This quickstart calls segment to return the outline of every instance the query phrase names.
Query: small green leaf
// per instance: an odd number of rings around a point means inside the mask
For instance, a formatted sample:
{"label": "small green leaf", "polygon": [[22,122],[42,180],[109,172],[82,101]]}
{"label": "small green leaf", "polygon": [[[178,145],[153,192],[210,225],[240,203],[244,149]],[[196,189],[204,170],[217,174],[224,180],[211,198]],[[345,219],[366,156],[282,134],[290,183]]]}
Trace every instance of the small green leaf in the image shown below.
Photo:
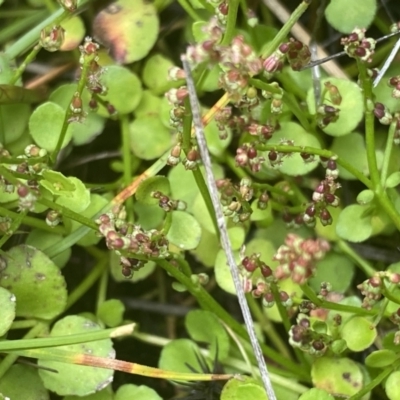
{"label": "small green leaf", "polygon": [[4,256],[6,267],[1,273],[0,278],[0,285],[14,294],[17,300],[16,315],[21,317],[51,319],[60,314],[65,308],[67,301],[67,295],[66,284],[64,278],[61,274],[59,269],[45,254],[31,246],[23,245],[19,245],[9,250]]}
{"label": "small green leaf", "polygon": [[134,206],[134,211],[137,217],[136,223],[139,225],[145,230],[155,229],[161,225],[164,220],[165,216],[165,211],[160,208],[158,204],[154,205],[149,205],[138,201]]}
{"label": "small green leaf", "polygon": [[170,195],[170,186],[169,182],[167,178],[163,176],[154,176],[146,179],[141,182],[138,187],[135,195],[137,200],[144,204],[153,205],[158,204],[159,201],[160,200],[152,196],[152,193],[158,191],[165,195]]}
{"label": "small green leaf", "polygon": [[348,0],[331,0],[325,10],[325,17],[330,25],[340,32],[345,33],[351,33],[356,28],[368,28],[372,22],[375,16],[377,8],[377,4],[376,0],[364,0],[360,2],[356,2],[352,3],[350,8],[349,5]]}
{"label": "small green leaf", "polygon": [[[193,372],[193,370],[200,372],[202,372],[202,368],[198,361],[198,355],[200,351],[197,345],[192,340],[186,339],[176,339],[165,345],[162,349],[158,364],[160,369],[168,370],[178,372]],[[210,363],[208,363],[210,367]]]}
{"label": "small green leaf", "polygon": [[221,400],[248,400],[252,399],[263,400],[268,400],[265,390],[258,381],[253,378],[246,376],[242,376],[241,379],[232,379],[227,382],[224,387],[221,394]]}
{"label": "small green leaf", "polygon": [[93,21],[94,36],[98,38],[102,43],[109,47],[113,58],[119,63],[128,64],[143,59],[149,52],[155,43],[157,39],[159,31],[159,22],[155,6],[151,3],[143,0],[120,0],[111,4],[99,13]]}
{"label": "small green leaf", "polygon": [[156,391],[147,386],[143,385],[125,384],[120,386],[115,394],[114,400],[162,400],[162,398],[158,395]]}
{"label": "small green leaf", "polygon": [[[283,141],[290,140],[294,141],[294,146],[309,146],[315,148],[320,149],[321,145],[318,139],[313,135],[309,133],[299,124],[292,122],[281,122],[281,128],[275,132],[269,142],[269,144],[279,144]],[[319,163],[318,159],[306,163],[299,153],[293,153],[295,154],[290,154],[284,157],[281,164],[275,168],[285,175],[295,176],[304,175],[315,169]]]}
{"label": "small green leaf", "polygon": [[155,95],[149,90],[144,90],[142,94],[141,100],[139,104],[136,108],[134,112],[136,117],[140,118],[141,117],[153,116],[154,117],[159,117],[161,113],[160,111],[162,100],[161,98]]}
{"label": "small green leaf", "polygon": [[[105,86],[107,90],[106,94],[101,96],[103,99],[111,104],[119,114],[126,114],[132,112],[139,105],[142,94],[142,89],[141,82],[137,75],[126,68],[118,65],[107,66],[101,78],[101,83]],[[105,107],[100,104],[99,105],[98,113],[104,117],[109,117],[109,114]]]}
{"label": "small green leaf", "polygon": [[[100,390],[104,388],[111,383],[114,371],[95,367],[76,365],[56,361],[38,360],[39,366],[56,370],[58,374],[42,369],[38,370],[40,375],[46,388],[62,396],[70,395],[85,396]],[[89,320],[79,316],[71,315],[56,322],[51,331],[50,336],[53,337],[71,335],[86,332],[93,332],[101,329],[98,325]],[[62,350],[71,352],[75,355],[89,355],[109,358],[114,360],[115,354],[111,339],[105,339],[97,341],[73,345],[61,346]]]}
{"label": "small green leaf", "polygon": [[348,358],[338,358],[322,357],[315,360],[312,366],[311,373],[312,381],[315,387],[326,391],[339,397],[345,397],[355,395],[362,387],[364,379],[361,369],[354,361]]}
{"label": "small green leaf", "polygon": [[366,240],[371,236],[373,231],[372,227],[371,218],[371,214],[367,213],[366,214],[367,208],[360,205],[354,204],[347,207],[340,213],[338,221],[336,227],[336,231],[339,236],[343,239],[348,240],[352,242],[361,242]]}
{"label": "small green leaf", "polygon": [[186,315],[185,322],[186,329],[190,337],[197,342],[204,342],[210,344],[210,357],[213,359],[223,360],[228,356],[230,344],[229,337],[226,331],[217,317],[212,312],[203,310],[192,310]]}
{"label": "small green leaf", "polygon": [[73,395],[64,397],[63,400],[115,400],[112,390],[111,386],[112,385],[108,386],[104,389],[93,394],[88,395],[83,398],[82,397]]}
{"label": "small green leaf", "polygon": [[5,335],[9,329],[15,317],[16,311],[16,298],[14,294],[2,287],[0,287],[0,300],[1,308],[0,331],[0,336]]}
{"label": "small green leaf", "polygon": [[[350,163],[355,168],[362,172],[362,173],[368,177],[369,173],[364,136],[357,132],[352,132],[344,136],[334,138],[330,150],[344,160]],[[339,175],[342,179],[355,180],[357,178],[340,165],[338,165]]]}
{"label": "small green leaf", "polygon": [[67,178],[71,183],[75,185],[75,191],[60,193],[55,202],[77,213],[80,213],[85,210],[89,206],[90,202],[90,192],[83,183],[78,178],[72,177]]}
{"label": "small green leaf", "polygon": [[372,322],[363,317],[357,316],[350,319],[342,326],[341,331],[341,337],[346,340],[347,346],[351,351],[358,352],[362,351],[372,345],[377,336],[377,331]]}
{"label": "small green leaf", "polygon": [[371,190],[367,189],[362,191],[357,195],[357,200],[358,204],[363,205],[367,205],[373,201],[375,196],[374,192]]}
{"label": "small green leaf", "polygon": [[337,233],[336,231],[336,227],[339,217],[340,214],[342,210],[340,206],[335,208],[329,208],[329,211],[332,217],[332,224],[327,226],[323,226],[319,219],[317,219],[315,230],[318,236],[333,242],[340,240],[340,238]]}
{"label": "small green leaf", "polygon": [[243,246],[246,234],[246,233],[243,227],[241,226],[233,226],[228,228],[228,235],[230,242],[232,250],[238,250]]}
{"label": "small green leaf", "polygon": [[[87,116],[80,122],[74,122],[74,128],[72,134],[72,142],[77,146],[89,143],[90,142],[103,131],[104,126],[106,119],[94,112],[89,110]],[[60,105],[63,109],[67,109],[70,105],[72,99],[77,89],[77,84],[66,84],[59,87],[51,93],[49,100]],[[88,104],[91,96],[86,88],[85,88],[82,93],[83,110],[88,111]]]}
{"label": "small green leaf", "polygon": [[335,400],[334,397],[324,390],[315,388],[313,388],[302,394],[299,398],[299,400]]}
{"label": "small green leaf", "polygon": [[169,69],[174,66],[173,62],[159,53],[157,53],[148,58],[145,63],[143,70],[142,77],[144,84],[155,93],[160,94],[164,94],[166,87],[169,83],[168,74]]}
{"label": "small green leaf", "polygon": [[136,118],[130,125],[130,143],[132,151],[139,158],[146,160],[151,160],[159,157],[171,147],[172,143],[172,137],[169,129],[164,126],[159,118],[151,115],[146,115]]}
{"label": "small green leaf", "polygon": [[[26,239],[25,244],[34,247],[39,250],[44,251],[49,247],[61,241],[63,237],[60,235],[51,232],[43,231],[38,229],[31,230]],[[52,260],[60,269],[64,267],[68,261],[71,255],[71,248],[67,248],[52,259]]]}
{"label": "small green leaf", "polygon": [[385,383],[385,387],[386,395],[388,396],[389,400],[398,400],[400,397],[400,371],[393,371],[388,377]]}
{"label": "small green leaf", "polygon": [[197,21],[192,24],[192,33],[195,40],[198,44],[199,43],[209,39],[209,36],[205,31],[207,24],[205,21]]}
{"label": "small green leaf", "polygon": [[110,252],[110,271],[113,278],[116,282],[128,282],[135,283],[140,281],[146,278],[154,272],[156,265],[153,261],[147,262],[144,267],[134,272],[132,278],[128,279],[122,275],[122,270],[120,262],[120,257],[116,254],[114,252]]}
{"label": "small green leaf", "polygon": [[201,228],[197,220],[190,214],[184,211],[172,211],[172,218],[171,225],[168,232],[167,239],[172,243],[178,247],[183,250],[190,250],[196,248],[200,241],[201,235]]}
{"label": "small green leaf", "polygon": [[[321,86],[322,88],[325,82],[329,82],[337,87],[342,97],[342,101],[339,107],[340,111],[338,120],[328,125],[324,128],[322,130],[329,135],[334,136],[343,136],[348,134],[354,130],[358,125],[363,117],[364,108],[363,103],[363,99],[360,87],[355,83],[348,80],[330,77],[321,81]],[[311,115],[316,115],[314,94],[314,90],[311,88],[307,95],[307,104]],[[330,104],[329,94],[327,91],[322,101],[324,104]]]}
{"label": "small green leaf", "polygon": [[205,127],[204,131],[207,143],[208,148],[211,154],[217,157],[222,156],[225,150],[229,145],[231,141],[232,137],[231,129],[228,127],[226,127],[226,131],[227,137],[223,139],[219,138],[221,133],[217,126],[216,120],[212,119],[210,123]]}
{"label": "small green leaf", "polygon": [[61,26],[64,30],[64,40],[60,48],[61,51],[70,51],[78,48],[82,41],[85,35],[85,28],[84,24],[82,20],[79,16],[72,16],[74,17],[64,20],[61,24]]}
{"label": "small green leaf", "polygon": [[337,339],[339,340],[334,340],[331,346],[333,353],[338,355],[344,352],[347,348],[346,341],[342,339]]}
{"label": "small green leaf", "polygon": [[[5,399],[11,400],[15,399],[32,400],[49,400],[50,397],[49,393],[44,386],[39,376],[37,369],[31,367],[26,365],[20,365],[16,364],[11,367],[0,380],[0,393],[3,394]],[[22,385],[21,379],[23,383]]]}
{"label": "small green leaf", "polygon": [[347,257],[343,255],[331,252],[327,254],[324,258],[316,263],[317,269],[313,277],[309,280],[309,284],[315,292],[319,292],[321,283],[324,282],[329,282],[332,286],[332,290],[335,292],[344,293],[351,284],[354,274],[355,267],[351,260]]}
{"label": "small green leaf", "polygon": [[[227,264],[227,259],[225,254],[223,250],[220,250],[217,255],[215,262],[215,278],[217,283],[220,288],[227,292],[231,294],[236,295],[236,291],[230,270],[229,266]],[[236,264],[240,263],[240,257],[239,252],[234,252]]]}
{"label": "small green leaf", "polygon": [[366,366],[373,368],[384,368],[389,366],[395,362],[398,358],[398,355],[393,351],[385,349],[381,350],[378,350],[368,355],[365,361]]}
{"label": "small green leaf", "polygon": [[59,195],[66,192],[73,192],[76,188],[75,184],[68,178],[58,171],[46,170],[42,172],[43,180],[40,180],[40,184],[48,190],[55,195]]}
{"label": "small green leaf", "polygon": [[[38,146],[45,149],[50,152],[55,150],[63,125],[66,111],[61,107],[59,105],[52,102],[46,102],[36,108],[29,120],[29,128],[30,134],[35,142]],[[69,124],[61,147],[64,148],[71,141],[72,135],[76,125],[74,124]]]}
{"label": "small green leaf", "polygon": [[123,320],[123,315],[125,311],[124,304],[120,300],[116,299],[109,299],[100,304],[100,306],[97,312],[97,315],[105,325],[111,327],[115,327],[121,324]]}
{"label": "small green leaf", "polygon": [[216,235],[212,233],[205,229],[202,229],[201,239],[196,249],[192,250],[192,253],[199,262],[208,267],[213,267],[218,253],[220,249],[220,244]]}
{"label": "small green leaf", "polygon": [[[19,139],[24,133],[28,124],[29,118],[31,114],[31,109],[30,105],[26,104],[11,104],[7,105],[0,105],[0,118],[1,122],[0,127],[0,136],[2,139],[2,143],[5,147],[10,143],[15,141]],[[3,72],[1,69],[1,75]]]}
{"label": "small green leaf", "polygon": [[400,172],[399,171],[392,173],[387,179],[385,185],[386,187],[391,188],[397,187],[400,183]]}
{"label": "small green leaf", "polygon": [[[109,201],[104,195],[102,196],[98,194],[90,194],[90,203],[80,214],[84,217],[91,219],[107,205]],[[101,239],[94,230],[90,230],[87,234],[80,239],[77,243],[78,244],[85,247],[94,245],[98,243]],[[76,221],[71,219],[64,218],[64,223],[67,228],[72,232],[78,229],[82,225]]]}

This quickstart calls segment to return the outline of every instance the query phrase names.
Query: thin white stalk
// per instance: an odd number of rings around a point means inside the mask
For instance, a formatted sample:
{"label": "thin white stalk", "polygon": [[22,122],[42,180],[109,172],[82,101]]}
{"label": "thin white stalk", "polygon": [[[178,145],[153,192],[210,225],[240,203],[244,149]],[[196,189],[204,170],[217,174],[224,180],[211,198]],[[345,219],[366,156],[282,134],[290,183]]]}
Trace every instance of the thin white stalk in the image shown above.
{"label": "thin white stalk", "polygon": [[375,79],[373,83],[373,87],[376,87],[390,66],[400,48],[400,39],[398,39],[390,54],[386,60],[378,75]]}
{"label": "thin white stalk", "polygon": [[205,170],[208,187],[221,237],[221,243],[227,258],[227,262],[230,269],[239,303],[252,346],[258,365],[262,381],[266,390],[269,400],[276,400],[269,373],[255,332],[254,325],[244,292],[232,249],[223,212],[218,195],[218,191],[211,165],[211,158],[208,149],[204,133],[204,129],[201,118],[200,106],[198,101],[189,63],[184,54],[181,58],[186,75],[187,85],[192,112],[195,131],[197,142],[201,157]]}

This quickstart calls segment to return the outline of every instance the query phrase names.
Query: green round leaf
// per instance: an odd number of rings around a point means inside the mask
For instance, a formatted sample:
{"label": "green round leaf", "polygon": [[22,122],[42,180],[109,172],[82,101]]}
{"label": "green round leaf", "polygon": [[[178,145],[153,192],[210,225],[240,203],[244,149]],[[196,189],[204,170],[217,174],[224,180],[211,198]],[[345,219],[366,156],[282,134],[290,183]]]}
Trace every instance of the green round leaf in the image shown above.
{"label": "green round leaf", "polygon": [[232,379],[227,382],[224,387],[221,394],[221,400],[248,400],[252,399],[263,400],[268,400],[265,390],[260,383],[253,378],[248,376],[242,376],[241,379]]}
{"label": "green round leaf", "polygon": [[67,295],[66,284],[64,278],[61,274],[59,268],[45,254],[31,246],[23,245],[19,245],[11,249],[3,256],[7,266],[0,274],[0,285],[14,294],[17,300],[16,315],[21,317],[51,319],[63,312],[67,302]]}
{"label": "green round leaf", "polygon": [[73,395],[74,396],[67,396],[62,399],[65,400],[115,400],[114,397],[111,386],[107,386],[106,388],[100,391],[93,394],[88,395],[83,398],[82,397]]}
{"label": "green round leaf", "polygon": [[178,247],[183,250],[190,250],[196,248],[200,241],[201,235],[201,228],[197,220],[190,214],[186,212],[182,211],[172,211],[171,219],[172,218],[170,227],[167,235],[167,239],[172,243]]}
{"label": "green round leaf", "polygon": [[386,179],[386,181],[385,186],[389,188],[393,188],[399,185],[400,183],[400,172],[398,171],[393,173]]}
{"label": "green round leaf", "polygon": [[363,317],[356,316],[346,322],[342,327],[341,332],[341,336],[346,342],[349,349],[355,352],[359,352],[364,350],[372,345],[377,336],[377,331],[372,322]]}
{"label": "green round leaf", "polygon": [[357,393],[363,386],[363,375],[359,366],[352,360],[348,358],[338,358],[322,357],[315,360],[312,366],[311,373],[312,381],[315,387],[326,391],[337,396],[344,397],[351,396]]}
{"label": "green round leaf", "polygon": [[151,195],[152,193],[158,191],[165,195],[170,195],[170,186],[169,182],[167,178],[163,176],[154,176],[146,179],[141,182],[138,187],[135,195],[137,200],[145,204],[152,205],[158,204],[159,200]]}
{"label": "green round leaf", "polygon": [[239,250],[242,246],[244,243],[246,233],[243,227],[241,226],[233,226],[228,228],[228,236],[230,240],[231,248],[234,250]]}
{"label": "green round leaf", "polygon": [[76,187],[73,181],[66,177],[61,173],[57,171],[48,170],[44,170],[42,173],[43,178],[40,182],[41,186],[45,187],[48,191],[54,195],[58,195],[69,194],[74,191]]}
{"label": "green round leaf", "polygon": [[[65,117],[65,110],[57,104],[50,102],[46,102],[35,109],[29,120],[29,128],[30,134],[35,142],[38,146],[45,149],[50,152],[55,150],[61,132]],[[64,148],[71,140],[76,124],[69,124],[61,147]]]}
{"label": "green round leaf", "polygon": [[156,392],[156,391],[147,386],[143,385],[125,384],[118,388],[117,392],[115,394],[114,400],[163,400]]}
{"label": "green round leaf", "polygon": [[192,340],[186,339],[178,339],[170,342],[163,347],[161,353],[159,360],[159,368],[166,370],[178,372],[193,372],[193,370],[200,372],[203,370],[199,362],[198,356],[200,352],[198,347]]}
{"label": "green round leaf", "polygon": [[341,207],[335,207],[337,208],[330,207],[329,211],[332,217],[332,224],[327,226],[323,226],[319,219],[317,219],[315,230],[318,235],[319,236],[330,241],[336,241],[340,240],[340,238],[337,233],[336,230],[336,226],[338,222],[339,216],[342,211]]}
{"label": "green round leaf", "polygon": [[68,192],[60,194],[56,199],[56,203],[61,205],[77,213],[80,213],[85,210],[89,206],[90,202],[90,192],[81,181],[77,178],[73,177],[68,177],[69,181],[75,185],[75,190]]}
{"label": "green round leaf", "polygon": [[[100,368],[70,364],[63,362],[43,360],[39,359],[39,366],[57,370],[58,374],[42,369],[38,370],[40,375],[46,388],[62,396],[71,395],[84,396],[101,390],[111,383],[114,371]],[[56,322],[51,331],[50,336],[53,337],[99,331],[101,328],[96,324],[89,320],[79,316],[70,315]],[[62,350],[70,352],[75,356],[80,355],[89,355],[115,359],[115,352],[113,348],[111,338],[98,341],[72,345],[60,346]]]}
{"label": "green round leaf", "polygon": [[385,383],[385,390],[387,395],[390,400],[398,400],[400,397],[400,371],[393,371],[388,377]]}
{"label": "green round leaf", "polygon": [[94,36],[101,42],[110,48],[112,57],[119,63],[126,64],[143,59],[149,52],[157,40],[159,28],[159,22],[155,6],[151,3],[143,0],[121,0],[112,3],[98,14],[94,20],[93,24]]}
{"label": "green round leaf", "polygon": [[[109,202],[106,197],[98,194],[90,194],[90,203],[80,214],[84,217],[91,219],[106,206]],[[78,244],[85,247],[94,245],[98,243],[101,239],[94,230],[90,230],[87,234],[80,239],[77,243]],[[70,230],[72,232],[78,229],[82,225],[76,221],[71,219],[64,218],[64,223]]]}
{"label": "green round leaf", "polygon": [[398,356],[394,351],[393,351],[385,349],[381,350],[378,350],[368,355],[365,361],[366,366],[373,368],[384,368],[389,366],[395,362],[397,360]]}
{"label": "green round leaf", "polygon": [[0,336],[5,335],[9,329],[15,317],[16,311],[16,299],[15,295],[11,293],[7,290],[0,286],[0,302],[2,309],[1,313],[0,326]]}
{"label": "green round leaf", "polygon": [[142,280],[146,278],[154,272],[156,265],[153,261],[147,262],[144,267],[134,272],[132,278],[128,279],[122,275],[122,270],[120,262],[120,257],[116,254],[114,252],[110,252],[110,266],[111,270],[110,271],[113,278],[116,282],[128,282],[135,283]]}
{"label": "green round leaf", "polygon": [[324,390],[315,388],[313,388],[302,394],[299,398],[299,400],[334,400],[334,397]]}
{"label": "green round leaf", "polygon": [[[304,130],[304,128],[300,125],[293,122],[281,122],[281,129],[275,132],[269,142],[269,144],[280,144],[282,140],[292,140],[295,146],[308,146],[320,149],[321,145],[316,137]],[[317,158],[313,161],[305,163],[299,153],[295,153],[284,157],[281,164],[274,168],[285,174],[292,176],[304,175],[313,170],[317,167],[319,162]]]}
{"label": "green round leaf", "polygon": [[264,209],[260,209],[257,204],[258,204],[258,200],[254,200],[251,205],[252,211],[253,211],[250,217],[251,222],[252,221],[262,221],[262,227],[266,227],[270,225],[273,221],[272,205],[271,201],[267,203],[267,207]]}
{"label": "green round leaf", "polygon": [[64,30],[64,40],[60,48],[61,51],[70,51],[78,48],[82,41],[85,35],[85,28],[84,24],[82,20],[79,16],[73,16],[73,17],[63,21],[61,25]]}
{"label": "green round leaf", "polygon": [[192,24],[192,33],[194,38],[197,43],[202,42],[209,39],[209,35],[205,31],[206,25],[207,27],[207,22],[203,21],[197,21]]}
{"label": "green round leaf", "polygon": [[39,376],[37,369],[33,368],[30,366],[16,364],[11,367],[0,380],[0,393],[4,395],[4,398],[10,400],[16,399],[31,400],[49,400],[50,396],[49,393],[44,386]]}
{"label": "green round leaf", "polygon": [[371,190],[367,189],[362,191],[357,195],[357,203],[361,205],[367,205],[373,201],[375,196],[375,193]]}
{"label": "green round leaf", "polygon": [[[33,229],[28,235],[24,244],[34,247],[39,250],[43,251],[47,248],[61,241],[62,236],[57,234],[45,231],[38,229]],[[59,268],[63,268],[66,264],[71,256],[71,248],[67,248],[52,259],[52,260]]]}
{"label": "green round leaf", "polygon": [[159,157],[171,147],[172,143],[172,137],[169,129],[164,126],[159,118],[150,115],[146,115],[135,119],[130,125],[130,141],[132,152],[138,157],[145,160],[151,160]]}
{"label": "green round leaf", "polygon": [[[337,137],[334,139],[330,150],[336,154],[342,159],[350,163],[355,168],[362,172],[364,175],[368,176],[369,172],[364,138],[359,132],[353,132],[342,137]],[[338,165],[339,175],[342,179],[355,180],[357,178],[340,165]]]}
{"label": "green round leaf", "polygon": [[168,72],[170,68],[174,66],[173,62],[160,54],[155,54],[148,58],[144,66],[142,78],[145,85],[155,93],[162,94],[166,91],[166,86],[170,83],[168,77]]}
{"label": "green round leaf", "polygon": [[[87,115],[82,122],[74,123],[74,128],[72,134],[72,140],[75,145],[82,145],[90,142],[103,131],[105,120],[103,117],[94,112],[89,110]],[[77,89],[77,84],[66,84],[59,87],[51,93],[49,100],[60,105],[63,109],[67,109]],[[82,95],[83,110],[88,111],[88,104],[91,97],[87,89],[84,89]]]}
{"label": "green round leaf", "polygon": [[[2,138],[2,143],[5,147],[10,143],[16,141],[22,136],[26,129],[28,125],[29,118],[31,114],[31,109],[30,105],[26,104],[10,104],[6,105],[0,105],[0,118],[1,122],[0,127],[0,134]],[[3,73],[2,69],[0,73]]]}
{"label": "green round leaf", "polygon": [[372,22],[375,16],[377,8],[376,0],[367,0],[352,2],[351,7],[349,7],[348,0],[331,0],[325,10],[325,17],[330,25],[340,32],[345,33],[351,33],[356,28],[368,28]]}
{"label": "green round leaf", "polygon": [[335,292],[343,293],[347,290],[351,283],[353,278],[355,269],[354,265],[349,258],[343,255],[330,252],[324,258],[316,263],[317,267],[315,275],[308,281],[310,286],[315,292],[319,292],[321,282],[328,282],[332,284],[332,290]]}
{"label": "green round leaf", "polygon": [[339,236],[343,239],[348,240],[352,242],[360,242],[364,241],[369,238],[372,234],[371,214],[366,212],[367,210],[365,206],[355,204],[347,207],[341,211],[336,227],[336,231]]}
{"label": "green round leaf", "polygon": [[230,344],[229,336],[218,318],[212,312],[203,310],[192,310],[186,315],[185,322],[186,329],[190,337],[195,341],[210,344],[210,357],[213,359],[223,360],[228,356]]}
{"label": "green round leaf", "polygon": [[[337,78],[330,78],[322,80],[321,85],[322,88],[325,82],[329,82],[337,87],[342,97],[342,102],[338,107],[340,110],[338,120],[321,129],[326,133],[332,136],[343,136],[348,134],[354,130],[360,122],[363,117],[364,108],[363,105],[363,99],[360,87],[355,83],[351,81]],[[314,92],[311,88],[307,95],[307,103],[310,113],[314,115],[316,113],[315,106]],[[327,92],[323,100],[323,104],[331,104]]]}
{"label": "green round leaf", "polygon": [[142,94],[141,100],[138,106],[136,107],[135,112],[136,117],[144,117],[148,116],[159,117],[160,115],[160,111],[162,100],[161,98],[155,95],[149,90],[144,90]]}
{"label": "green round leaf", "polygon": [[[111,65],[106,67],[105,71],[101,77],[101,82],[107,89],[106,94],[101,96],[104,100],[109,102],[119,114],[126,114],[131,112],[139,105],[142,94],[142,88],[140,79],[132,72],[126,68],[118,65]],[[109,117],[109,114],[105,107],[100,104],[99,105],[98,113],[105,117]]]}
{"label": "green round leaf", "polygon": [[212,121],[205,127],[204,131],[207,143],[208,148],[211,154],[217,157],[223,156],[224,151],[229,145],[233,136],[229,127],[227,127],[227,138],[223,139],[220,138],[220,132],[214,119]]}
{"label": "green round leaf", "polygon": [[214,233],[212,233],[205,229],[202,229],[201,239],[196,249],[192,250],[192,254],[194,255],[197,260],[207,267],[213,267],[215,263],[216,258],[221,246],[217,237]]}
{"label": "green round leaf", "polygon": [[116,299],[109,299],[100,304],[97,313],[98,316],[105,325],[111,327],[115,327],[121,324],[123,320],[123,316],[125,309],[124,304],[120,300]]}
{"label": "green round leaf", "polygon": [[137,217],[136,221],[138,225],[140,225],[144,230],[155,229],[161,225],[164,220],[165,216],[165,211],[160,208],[158,204],[154,205],[149,205],[138,201],[134,206],[134,210]]}
{"label": "green round leaf", "polygon": [[[217,255],[215,262],[215,278],[218,285],[221,288],[225,291],[231,294],[236,295],[236,291],[230,270],[229,266],[227,264],[227,259],[225,254],[223,250],[220,250]],[[235,260],[237,264],[240,263],[240,257],[239,252],[235,252]]]}
{"label": "green round leaf", "polygon": [[331,346],[333,353],[338,355],[342,353],[347,350],[347,346],[346,341],[342,339],[337,339],[339,340],[334,340]]}

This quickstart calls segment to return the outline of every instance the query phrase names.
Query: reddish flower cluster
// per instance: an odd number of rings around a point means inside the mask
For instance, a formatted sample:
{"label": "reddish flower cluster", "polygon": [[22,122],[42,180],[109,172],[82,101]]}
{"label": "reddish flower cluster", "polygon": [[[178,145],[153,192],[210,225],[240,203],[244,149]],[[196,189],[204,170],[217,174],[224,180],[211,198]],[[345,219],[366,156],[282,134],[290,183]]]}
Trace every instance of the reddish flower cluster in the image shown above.
{"label": "reddish flower cluster", "polygon": [[365,38],[365,29],[360,29],[356,28],[348,37],[341,38],[341,43],[344,47],[345,52],[352,58],[358,58],[365,62],[371,62],[375,47],[376,43],[375,39],[369,38]]}
{"label": "reddish flower cluster", "polygon": [[330,245],[326,240],[320,239],[304,239],[294,234],[288,234],[285,240],[285,244],[280,247],[274,257],[274,260],[281,262],[274,272],[275,276],[278,280],[290,277],[295,282],[299,284],[304,284],[313,274],[315,270],[317,261],[323,258],[326,252],[330,250]]}

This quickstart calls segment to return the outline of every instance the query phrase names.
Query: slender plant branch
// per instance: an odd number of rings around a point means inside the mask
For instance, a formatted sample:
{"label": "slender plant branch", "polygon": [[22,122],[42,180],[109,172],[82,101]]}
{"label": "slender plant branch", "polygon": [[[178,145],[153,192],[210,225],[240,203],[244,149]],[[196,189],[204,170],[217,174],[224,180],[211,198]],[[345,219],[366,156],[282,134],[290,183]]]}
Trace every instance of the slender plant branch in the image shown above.
{"label": "slender plant branch", "polygon": [[213,204],[218,226],[221,236],[221,242],[227,258],[241,309],[246,326],[260,371],[262,380],[268,396],[269,400],[276,400],[276,396],[272,386],[267,368],[256,334],[250,311],[248,307],[244,292],[228,235],[227,228],[221,205],[219,200],[218,191],[212,169],[211,160],[206,143],[201,116],[200,107],[196,96],[196,92],[193,80],[190,67],[184,55],[182,59],[183,66],[186,74],[187,82],[197,141],[203,163],[205,168],[208,187]]}

